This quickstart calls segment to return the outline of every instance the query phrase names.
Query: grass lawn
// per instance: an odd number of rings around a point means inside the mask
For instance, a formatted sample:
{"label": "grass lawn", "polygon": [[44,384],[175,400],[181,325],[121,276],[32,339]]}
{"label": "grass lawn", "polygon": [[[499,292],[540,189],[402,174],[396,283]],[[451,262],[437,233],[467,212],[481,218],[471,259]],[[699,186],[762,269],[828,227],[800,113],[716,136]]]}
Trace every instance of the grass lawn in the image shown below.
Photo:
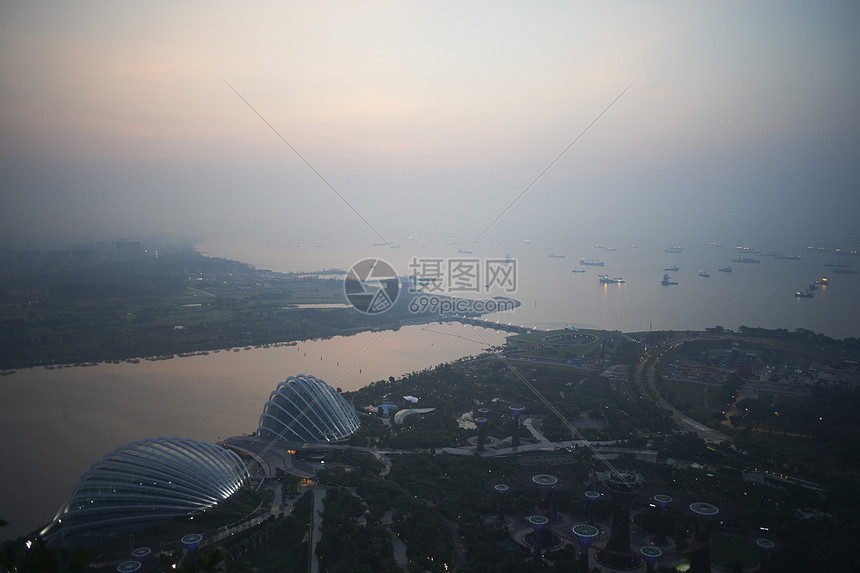
{"label": "grass lawn", "polygon": [[760,558],[759,550],[750,541],[735,537],[724,535],[717,535],[711,537],[711,562],[726,567],[737,561],[741,561],[745,569],[758,565]]}

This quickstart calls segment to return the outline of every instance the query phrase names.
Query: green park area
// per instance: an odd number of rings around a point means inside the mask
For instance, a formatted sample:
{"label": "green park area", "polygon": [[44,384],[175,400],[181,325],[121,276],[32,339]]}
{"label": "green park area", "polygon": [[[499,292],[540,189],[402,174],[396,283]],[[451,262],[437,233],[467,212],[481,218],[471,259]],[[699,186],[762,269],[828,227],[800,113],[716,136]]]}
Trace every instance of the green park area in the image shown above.
{"label": "green park area", "polygon": [[[770,558],[775,571],[812,571],[821,563],[849,566],[857,557],[849,540],[857,531],[856,509],[860,494],[854,478],[859,457],[851,441],[837,436],[855,436],[859,426],[848,413],[860,397],[856,384],[818,384],[803,398],[777,392],[759,393],[750,400],[779,405],[797,431],[779,431],[774,419],[755,419],[766,414],[753,408],[733,424],[710,415],[738,399],[738,389],[751,383],[727,367],[724,381],[705,386],[698,380],[671,380],[658,386],[676,403],[724,432],[724,441],[710,444],[690,431],[679,431],[668,410],[656,405],[653,398],[632,392],[634,367],[628,369],[632,381],[615,385],[586,369],[552,367],[539,364],[509,363],[493,355],[373,384],[348,396],[358,408],[402,400],[402,396],[418,396],[422,406],[435,408],[431,413],[407,418],[402,425],[384,424],[379,415],[368,414],[351,444],[412,451],[413,455],[393,456],[391,474],[386,477],[340,469],[320,477],[329,483],[371,491],[370,481],[386,485],[387,499],[369,515],[392,515],[439,514],[436,523],[457,522],[468,556],[475,556],[474,571],[489,565],[499,570],[526,571],[524,548],[510,541],[509,533],[487,521],[497,506],[492,484],[503,482],[513,488],[506,502],[511,513],[524,516],[534,511],[539,498],[529,478],[536,473],[560,475],[564,485],[557,493],[558,509],[578,517],[587,514],[583,492],[594,485],[588,477],[609,467],[631,469],[644,476],[647,487],[631,503],[631,515],[641,534],[653,534],[659,520],[648,496],[660,491],[680,501],[670,512],[668,531],[678,542],[681,567],[696,527],[685,505],[694,500],[703,499],[720,507],[720,520],[712,525],[711,562],[729,572],[757,567],[761,554],[753,542],[760,537],[774,538],[778,548]],[[545,449],[499,458],[442,454],[442,448],[468,448],[476,443],[477,429],[457,422],[480,415],[489,440],[507,443],[516,428],[508,406],[524,407],[523,413],[544,436],[556,442],[584,436],[591,440],[617,440],[620,449],[610,455],[593,448]],[[665,352],[653,340],[651,360],[666,375],[665,363],[703,359],[708,348],[724,348],[726,342],[713,338]],[[391,525],[413,550],[429,538],[445,538],[443,525],[434,532],[429,516],[418,535],[407,527],[408,520]],[[463,566],[443,545],[415,551],[421,562]],[[570,570],[573,552],[562,549],[547,554],[552,570]],[[823,356],[804,354],[812,362],[841,351],[842,342],[826,343]],[[621,345],[605,357],[609,365],[630,352]],[[593,509],[606,520],[612,509],[605,498]],[[522,422],[519,428],[525,444],[538,444]],[[637,451],[656,451],[655,462],[636,458]],[[779,361],[796,356],[779,354]]]}
{"label": "green park area", "polygon": [[333,272],[294,274],[260,271],[240,262],[206,257],[190,252],[119,263],[106,263],[85,269],[59,271],[8,278],[0,283],[0,371],[26,367],[128,360],[317,338],[361,330],[396,326],[405,316],[394,312],[379,316],[367,316],[346,307],[342,278]]}
{"label": "green park area", "polygon": [[[711,523],[710,561],[724,571],[747,571],[759,562],[755,539],[766,536],[777,544],[771,556],[772,570],[791,573],[814,570],[826,562],[834,570],[850,570],[858,557],[851,541],[857,534],[860,493],[855,477],[857,455],[840,436],[855,435],[859,424],[851,414],[860,394],[856,388],[822,385],[808,399],[780,403],[800,425],[798,433],[769,431],[763,420],[757,432],[745,422],[720,426],[726,437],[716,444],[679,428],[671,412],[646,394],[634,394],[636,363],[626,365],[630,380],[612,382],[598,369],[510,361],[495,352],[372,383],[344,396],[358,411],[362,426],[345,445],[384,453],[388,467],[367,450],[339,449],[327,452],[313,483],[281,474],[283,498],[294,500],[287,514],[269,514],[274,483],[256,493],[248,489],[216,510],[177,519],[138,538],[158,548],[165,567],[182,556],[177,539],[191,530],[205,533],[211,541],[197,553],[201,563],[229,571],[305,570],[310,556],[310,496],[326,494],[320,518],[321,538],[314,548],[323,571],[400,571],[396,546],[404,547],[409,571],[532,571],[537,567],[518,534],[530,527],[525,518],[548,510],[532,477],[543,473],[558,477],[554,506],[570,524],[594,518],[608,536],[613,508],[609,494],[589,505],[584,492],[605,489],[596,476],[619,469],[642,475],[642,485],[629,499],[632,539],[647,539],[663,528],[675,544],[656,571],[673,571],[686,565],[701,546],[693,539],[697,524],[687,507],[695,500],[717,505],[720,518]],[[546,529],[550,546],[542,555],[548,571],[575,571],[577,550],[568,527],[553,524]],[[700,357],[701,346],[677,347],[670,353],[649,341],[653,353],[642,359],[668,375],[666,365]],[[415,397],[428,412],[405,417],[400,424],[375,406],[387,403],[402,409],[413,405],[403,397]],[[645,343],[632,339],[610,347],[603,358],[611,366]],[[686,384],[699,390],[676,394],[673,399],[692,402],[703,393],[698,382],[673,381],[672,390]],[[477,453],[479,430],[472,422],[479,416],[485,419],[486,452]],[[674,499],[664,517],[651,501],[658,492]],[[498,523],[499,497],[495,485],[508,485],[504,504],[505,524]],[[816,432],[803,426],[815,412],[825,412]],[[521,436],[519,450],[509,450],[513,433]],[[523,408],[517,424],[510,407]],[[116,553],[127,550],[127,544],[117,539]],[[772,403],[776,393],[756,397]],[[609,571],[599,566],[588,571]]]}
{"label": "green park area", "polygon": [[[639,473],[644,485],[630,499],[631,532],[642,540],[664,528],[675,544],[671,558],[660,564],[685,564],[696,547],[691,501],[718,505],[709,560],[724,571],[751,570],[759,560],[754,541],[765,534],[777,544],[771,557],[774,571],[852,570],[860,558],[852,540],[859,534],[860,424],[854,414],[860,406],[856,340],[836,341],[808,333],[745,329],[738,331],[623,333],[565,329],[513,336],[506,349],[375,382],[344,396],[357,412],[362,425],[343,445],[383,452],[386,463],[364,449],[328,451],[313,483],[289,475],[259,491],[247,489],[216,509],[170,522],[138,538],[158,548],[164,571],[182,556],[178,538],[190,531],[204,531],[212,541],[198,553],[201,564],[230,571],[306,570],[310,563],[313,496],[325,494],[320,541],[314,546],[323,572],[400,571],[397,548],[404,544],[408,571],[531,571],[537,568],[517,532],[528,528],[527,516],[548,511],[532,478],[538,473],[558,476],[554,507],[569,520],[548,534],[564,541],[544,553],[547,571],[575,571],[577,550],[567,525],[594,517],[606,533],[611,526],[612,504],[608,495],[589,505],[584,492],[604,487],[596,476],[617,469]],[[239,346],[260,345],[397,325],[404,317],[395,313],[374,319],[343,307],[342,281],[329,276],[268,273],[239,263],[185,254],[181,257],[116,264],[79,272],[4,281],[0,290],[0,368],[11,368],[199,352]],[[720,439],[707,441],[680,420],[691,420],[720,432]],[[673,497],[666,523],[651,501],[657,492]],[[281,488],[292,509],[270,515],[275,487]],[[497,483],[509,486],[504,511],[510,520],[499,524]],[[125,538],[87,558],[128,549]],[[394,412],[415,406],[421,412],[400,418]],[[478,453],[478,439],[486,439],[487,450]],[[523,412],[515,421],[512,407]],[[387,414],[379,405],[394,405]],[[513,435],[522,440],[513,450]]]}

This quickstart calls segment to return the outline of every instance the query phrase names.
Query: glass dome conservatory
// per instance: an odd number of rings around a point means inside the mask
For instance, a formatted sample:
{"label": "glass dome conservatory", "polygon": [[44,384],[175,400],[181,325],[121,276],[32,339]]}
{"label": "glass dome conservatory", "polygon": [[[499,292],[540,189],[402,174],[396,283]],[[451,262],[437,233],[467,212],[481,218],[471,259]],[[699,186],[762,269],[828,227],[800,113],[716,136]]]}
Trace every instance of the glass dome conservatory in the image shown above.
{"label": "glass dome conservatory", "polygon": [[325,382],[312,376],[299,375],[290,377],[279,384],[264,406],[257,433],[264,438],[279,438],[290,441],[313,442],[324,442],[341,440],[353,434],[359,427],[359,420],[354,410],[338,392]]}
{"label": "glass dome conservatory", "polygon": [[69,499],[59,510],[53,521],[43,533],[47,537],[60,536],[63,542],[73,545],[99,542],[115,535],[125,535],[175,518],[211,508],[236,493],[249,476],[247,467],[237,454],[219,446],[195,440],[175,438],[158,438],[133,442],[106,455],[84,474]]}

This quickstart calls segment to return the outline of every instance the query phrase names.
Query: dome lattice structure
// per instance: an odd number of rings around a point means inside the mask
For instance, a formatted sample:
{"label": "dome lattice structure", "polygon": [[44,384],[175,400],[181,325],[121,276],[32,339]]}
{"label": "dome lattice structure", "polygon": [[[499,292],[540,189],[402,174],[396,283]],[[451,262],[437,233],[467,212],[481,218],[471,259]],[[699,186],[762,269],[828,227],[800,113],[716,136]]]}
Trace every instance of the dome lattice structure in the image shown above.
{"label": "dome lattice structure", "polygon": [[325,382],[312,376],[299,375],[290,377],[278,384],[276,390],[272,392],[259,420],[258,435],[265,438],[279,438],[290,441],[312,442],[335,441],[348,437],[358,429],[360,424],[355,411],[337,391]]}
{"label": "dome lattice structure", "polygon": [[50,527],[68,544],[96,542],[115,535],[125,535],[185,515],[208,509],[231,497],[249,477],[248,468],[237,454],[219,446],[195,440],[176,438],[158,438],[132,442],[106,455],[84,474],[69,499],[60,509]]}

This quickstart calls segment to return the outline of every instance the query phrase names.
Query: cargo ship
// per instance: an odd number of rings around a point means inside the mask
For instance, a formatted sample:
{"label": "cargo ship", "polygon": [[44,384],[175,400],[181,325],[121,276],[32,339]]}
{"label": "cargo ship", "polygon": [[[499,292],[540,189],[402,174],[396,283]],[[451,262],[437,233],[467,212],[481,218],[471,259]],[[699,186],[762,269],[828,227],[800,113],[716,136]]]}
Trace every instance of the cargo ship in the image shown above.
{"label": "cargo ship", "polygon": [[595,259],[589,259],[582,258],[578,261],[580,265],[589,266],[594,266],[603,267],[605,262]]}
{"label": "cargo ship", "polygon": [[599,276],[599,282],[602,284],[623,284],[627,282],[621,277],[616,277],[612,278],[605,274]]}
{"label": "cargo ship", "polygon": [[665,286],[672,285],[676,285],[679,283],[674,281],[669,280],[672,278],[667,274],[669,273],[664,273],[663,278],[661,282],[661,285]]}

